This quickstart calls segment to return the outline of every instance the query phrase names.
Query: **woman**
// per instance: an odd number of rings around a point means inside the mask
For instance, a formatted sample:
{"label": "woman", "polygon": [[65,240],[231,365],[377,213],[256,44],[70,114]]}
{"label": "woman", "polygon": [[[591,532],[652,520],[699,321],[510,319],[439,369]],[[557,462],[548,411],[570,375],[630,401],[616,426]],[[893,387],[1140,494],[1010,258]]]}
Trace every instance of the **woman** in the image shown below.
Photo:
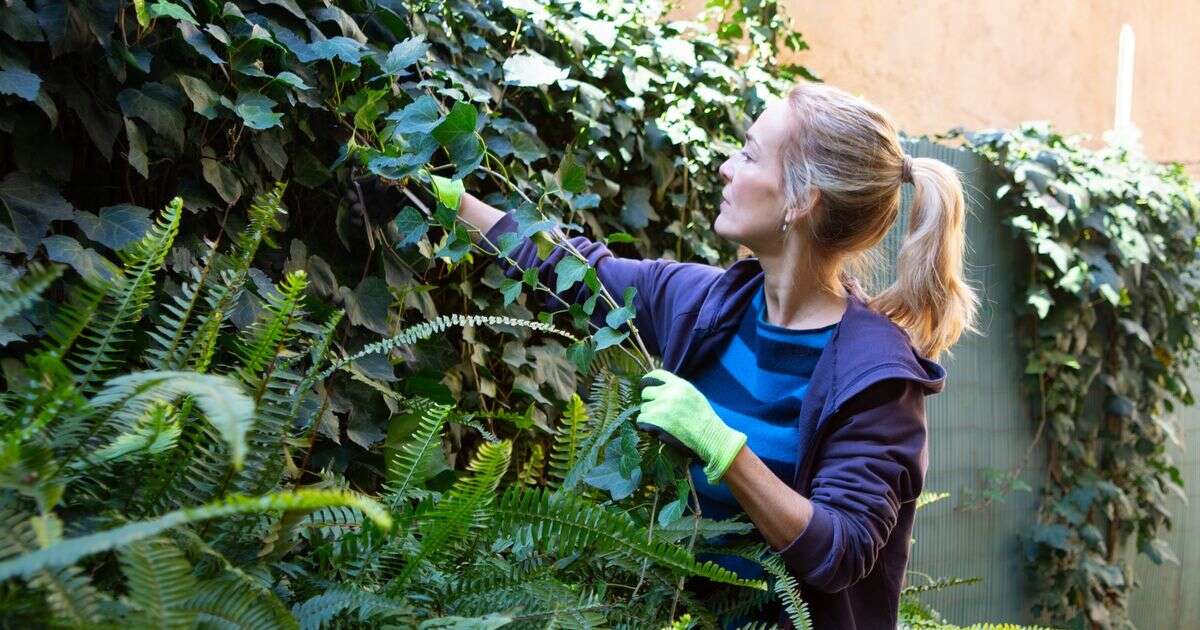
{"label": "woman", "polygon": [[[570,239],[614,296],[636,287],[634,322],[650,352],[662,356],[664,367],[646,374],[638,426],[695,455],[692,471],[704,516],[724,519],[744,512],[800,584],[816,628],[894,628],[917,500],[928,463],[924,397],[942,390],[946,371],[934,361],[972,327],[979,299],[963,279],[964,199],[957,172],[939,160],[905,156],[890,117],[871,103],[828,85],[803,83],[766,108],[746,134],[746,146],[719,167],[725,185],[714,231],[754,252],[726,269],[695,263],[617,258],[604,245],[579,236]],[[916,186],[908,233],[899,253],[896,283],[875,296],[866,296],[853,273],[897,220],[902,182]],[[488,244],[518,227],[513,217],[464,194],[459,216],[484,234]],[[533,266],[548,285],[565,251],[557,249],[542,262],[531,239],[525,237],[499,264],[512,279]],[[756,577],[753,567],[719,555],[717,560],[744,576]],[[578,303],[590,294],[580,282],[562,298]],[[597,307],[592,321],[602,326],[605,308]],[[770,620],[791,627],[783,615]]]}

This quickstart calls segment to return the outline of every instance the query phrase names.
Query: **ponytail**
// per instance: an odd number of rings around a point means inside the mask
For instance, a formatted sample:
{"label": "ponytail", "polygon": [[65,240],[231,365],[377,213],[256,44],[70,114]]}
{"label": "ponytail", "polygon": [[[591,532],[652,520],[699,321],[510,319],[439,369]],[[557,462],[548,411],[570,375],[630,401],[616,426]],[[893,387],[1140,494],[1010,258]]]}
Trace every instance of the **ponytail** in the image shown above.
{"label": "ponytail", "polygon": [[869,300],[869,306],[886,315],[909,334],[915,347],[925,356],[934,360],[957,341],[964,331],[978,332],[974,324],[980,300],[974,290],[965,283],[963,268],[965,249],[965,205],[961,181],[956,170],[939,160],[928,158],[911,158],[911,171],[915,192],[910,210],[909,229],[899,251],[896,282]]}

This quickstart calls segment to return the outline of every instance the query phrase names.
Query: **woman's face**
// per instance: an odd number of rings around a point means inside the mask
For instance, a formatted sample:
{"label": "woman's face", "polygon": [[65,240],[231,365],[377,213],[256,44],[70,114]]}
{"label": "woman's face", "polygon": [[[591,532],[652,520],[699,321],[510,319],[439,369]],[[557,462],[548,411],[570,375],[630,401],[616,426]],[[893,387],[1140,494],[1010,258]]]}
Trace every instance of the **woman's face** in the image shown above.
{"label": "woman's face", "polygon": [[782,176],[783,170],[780,161],[780,148],[790,131],[789,108],[786,100],[779,99],[769,104],[748,130],[742,150],[729,157],[720,167],[719,172],[724,182],[720,211],[714,222],[714,231],[721,236],[746,246],[759,255],[782,245],[780,227],[784,219]]}

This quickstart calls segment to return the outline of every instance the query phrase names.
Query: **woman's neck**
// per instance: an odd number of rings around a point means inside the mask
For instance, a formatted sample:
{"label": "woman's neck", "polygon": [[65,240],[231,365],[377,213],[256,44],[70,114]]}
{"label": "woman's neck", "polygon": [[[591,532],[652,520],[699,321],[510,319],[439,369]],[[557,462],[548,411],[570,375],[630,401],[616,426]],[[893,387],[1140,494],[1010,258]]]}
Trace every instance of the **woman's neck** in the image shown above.
{"label": "woman's neck", "polygon": [[764,292],[766,311],[765,318],[770,323],[787,328],[806,329],[823,327],[840,321],[847,307],[847,292],[840,282],[830,278],[827,283],[838,288],[838,293],[831,292],[819,279],[818,264],[796,248],[759,256],[759,261],[764,271]]}

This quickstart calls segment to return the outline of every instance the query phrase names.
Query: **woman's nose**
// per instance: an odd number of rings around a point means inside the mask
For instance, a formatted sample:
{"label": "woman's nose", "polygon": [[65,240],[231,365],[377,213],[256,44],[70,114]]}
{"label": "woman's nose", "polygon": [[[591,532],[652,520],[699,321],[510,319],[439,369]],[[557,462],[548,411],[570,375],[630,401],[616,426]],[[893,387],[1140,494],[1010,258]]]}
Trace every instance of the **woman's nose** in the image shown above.
{"label": "woman's nose", "polygon": [[721,165],[719,168],[719,174],[726,183],[730,182],[732,178],[731,162],[733,158],[727,158]]}

